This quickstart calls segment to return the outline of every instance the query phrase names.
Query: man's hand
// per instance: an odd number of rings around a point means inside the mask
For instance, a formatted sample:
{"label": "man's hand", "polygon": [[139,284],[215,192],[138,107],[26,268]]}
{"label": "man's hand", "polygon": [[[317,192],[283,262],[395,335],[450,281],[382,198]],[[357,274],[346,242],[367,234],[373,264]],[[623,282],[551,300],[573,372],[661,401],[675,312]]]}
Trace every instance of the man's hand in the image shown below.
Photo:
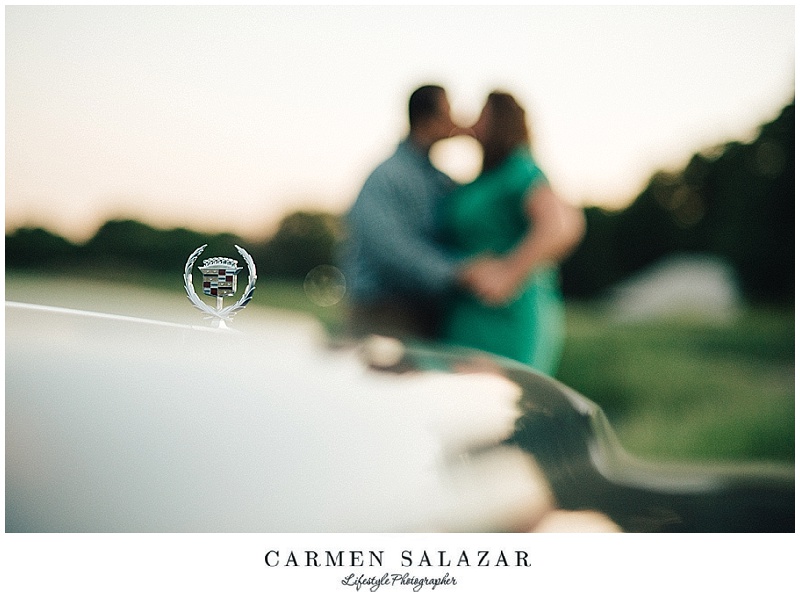
{"label": "man's hand", "polygon": [[491,306],[500,306],[506,304],[516,298],[522,282],[517,272],[505,260],[488,256],[482,256],[467,264],[460,272],[459,279],[463,286],[474,293],[484,304]]}

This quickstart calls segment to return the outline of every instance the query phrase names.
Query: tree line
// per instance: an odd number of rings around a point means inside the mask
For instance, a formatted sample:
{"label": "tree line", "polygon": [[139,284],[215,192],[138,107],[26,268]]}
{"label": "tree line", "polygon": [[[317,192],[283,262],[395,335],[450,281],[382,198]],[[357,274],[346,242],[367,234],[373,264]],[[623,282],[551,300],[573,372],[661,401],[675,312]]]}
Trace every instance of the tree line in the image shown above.
{"label": "tree line", "polygon": [[[695,154],[680,172],[657,172],[629,206],[612,212],[598,207],[586,207],[587,233],[581,245],[562,267],[562,284],[566,297],[585,299],[596,297],[621,280],[673,253],[702,251],[728,260],[737,272],[746,297],[752,301],[789,303],[794,297],[794,99],[775,119],[761,127],[753,142],[733,142]],[[300,280],[317,265],[335,263],[335,250],[344,233],[340,215],[319,211],[298,211],[285,216],[274,235],[254,243],[231,233],[208,234],[183,228],[164,230],[135,220],[111,220],[102,225],[88,242],[77,245],[43,228],[20,228],[6,235],[6,269],[51,270],[84,272],[181,271],[188,255],[196,248],[207,243],[206,255],[232,255],[233,243],[245,247],[254,258],[260,276]]]}
{"label": "tree line", "polygon": [[683,170],[673,173],[657,172],[631,205],[624,210],[609,212],[595,207],[586,209],[587,234],[581,245],[562,269],[565,294],[575,297],[596,296],[611,285],[668,255],[681,252],[703,252],[726,259],[737,272],[744,295],[752,301],[789,302],[794,298],[794,218],[795,184],[794,99],[773,121],[763,125],[752,143],[731,142],[693,156]]}

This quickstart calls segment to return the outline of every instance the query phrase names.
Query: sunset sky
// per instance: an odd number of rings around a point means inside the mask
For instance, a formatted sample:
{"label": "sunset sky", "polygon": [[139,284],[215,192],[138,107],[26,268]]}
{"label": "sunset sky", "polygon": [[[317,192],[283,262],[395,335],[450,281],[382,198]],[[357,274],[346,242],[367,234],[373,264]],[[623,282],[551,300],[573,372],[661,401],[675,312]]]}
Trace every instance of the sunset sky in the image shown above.
{"label": "sunset sky", "polygon": [[[405,133],[407,94],[420,83],[439,82],[447,87],[455,113],[474,120],[487,93],[497,87],[513,92],[528,109],[538,158],[555,188],[574,204],[620,206],[634,197],[657,169],[680,169],[694,153],[727,140],[749,140],[759,125],[773,119],[795,94],[795,6],[503,6],[265,6],[171,6],[10,6],[5,9],[6,139],[6,232],[22,225],[43,226],[79,242],[91,235],[99,224],[112,217],[133,217],[161,227],[185,226],[208,231],[227,230],[254,237],[267,234],[285,212],[303,208],[342,211],[351,203],[369,169],[388,154]],[[458,178],[469,179],[478,158],[475,146],[463,140],[439,148],[436,160]]]}

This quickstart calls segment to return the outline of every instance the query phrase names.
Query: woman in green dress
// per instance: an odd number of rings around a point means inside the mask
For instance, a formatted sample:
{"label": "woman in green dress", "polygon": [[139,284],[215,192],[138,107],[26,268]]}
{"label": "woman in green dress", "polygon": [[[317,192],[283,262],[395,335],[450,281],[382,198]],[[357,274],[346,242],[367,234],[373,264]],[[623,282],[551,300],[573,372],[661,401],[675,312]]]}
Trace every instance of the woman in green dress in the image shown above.
{"label": "woman in green dress", "polygon": [[444,325],[444,341],[453,344],[476,348],[519,361],[550,375],[555,375],[561,354],[564,335],[564,306],[559,287],[557,265],[579,244],[585,229],[583,213],[563,201],[551,190],[546,178],[532,157],[525,111],[509,93],[492,92],[472,130],[484,153],[481,175],[449,197],[443,207],[442,222],[446,243],[465,258],[475,258],[474,264],[463,272],[462,283],[469,289],[455,293],[449,304]]}

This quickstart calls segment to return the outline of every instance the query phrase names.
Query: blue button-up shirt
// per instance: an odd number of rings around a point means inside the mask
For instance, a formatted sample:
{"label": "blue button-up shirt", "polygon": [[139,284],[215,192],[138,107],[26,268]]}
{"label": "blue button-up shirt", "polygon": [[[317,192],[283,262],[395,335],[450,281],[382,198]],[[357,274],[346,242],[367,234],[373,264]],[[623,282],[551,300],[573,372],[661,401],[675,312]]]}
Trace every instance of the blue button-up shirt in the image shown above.
{"label": "blue button-up shirt", "polygon": [[350,299],[357,303],[367,303],[401,297],[417,299],[440,296],[450,289],[455,281],[457,260],[437,243],[438,232],[436,218],[439,202],[457,186],[449,177],[434,167],[426,153],[414,145],[410,139],[406,139],[398,147],[395,153],[371,173],[345,219],[348,234],[341,260]]}

